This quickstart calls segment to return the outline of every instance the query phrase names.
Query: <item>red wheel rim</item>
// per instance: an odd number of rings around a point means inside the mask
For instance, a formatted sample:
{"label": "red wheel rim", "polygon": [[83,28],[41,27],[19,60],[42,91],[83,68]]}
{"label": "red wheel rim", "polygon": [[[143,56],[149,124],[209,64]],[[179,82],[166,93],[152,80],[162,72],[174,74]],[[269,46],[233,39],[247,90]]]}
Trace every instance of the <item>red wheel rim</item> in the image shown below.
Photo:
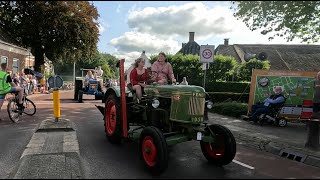
{"label": "red wheel rim", "polygon": [[146,136],[143,140],[142,147],[142,151],[144,160],[147,164],[147,165],[151,167],[155,165],[156,161],[157,154],[157,150],[153,140],[154,139],[149,136]]}
{"label": "red wheel rim", "polygon": [[225,150],[225,146],[223,137],[220,135],[218,135],[217,138],[217,143],[213,144],[214,143],[207,143],[205,144],[205,148],[209,156],[213,157],[214,158],[220,158],[224,156]]}
{"label": "red wheel rim", "polygon": [[106,111],[105,115],[106,114],[105,118],[106,124],[106,130],[109,135],[112,135],[114,133],[116,126],[117,119],[115,118],[117,118],[116,113],[116,108],[115,104],[112,100],[110,101],[109,101],[107,105]]}

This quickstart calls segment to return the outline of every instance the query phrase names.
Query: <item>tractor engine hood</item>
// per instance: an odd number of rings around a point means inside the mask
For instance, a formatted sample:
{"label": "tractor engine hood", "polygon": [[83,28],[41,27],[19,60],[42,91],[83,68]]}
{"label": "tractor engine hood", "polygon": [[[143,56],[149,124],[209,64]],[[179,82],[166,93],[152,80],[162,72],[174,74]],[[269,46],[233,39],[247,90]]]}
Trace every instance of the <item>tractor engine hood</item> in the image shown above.
{"label": "tractor engine hood", "polygon": [[203,87],[190,85],[147,85],[144,90],[147,96],[154,96],[170,98],[174,95],[178,93],[179,94],[189,95],[191,96],[195,94],[197,94],[200,96],[205,96],[205,90]]}

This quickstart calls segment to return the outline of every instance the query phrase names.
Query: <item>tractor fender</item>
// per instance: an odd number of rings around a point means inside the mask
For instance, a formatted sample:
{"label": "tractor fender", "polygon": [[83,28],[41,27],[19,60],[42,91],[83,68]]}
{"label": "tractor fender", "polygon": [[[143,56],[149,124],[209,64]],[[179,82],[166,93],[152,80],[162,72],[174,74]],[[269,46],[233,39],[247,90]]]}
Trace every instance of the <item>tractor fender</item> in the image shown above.
{"label": "tractor fender", "polygon": [[114,87],[109,87],[106,91],[103,98],[104,100],[105,101],[108,97],[110,94],[114,94],[117,96],[115,97],[120,97],[120,87],[118,86]]}

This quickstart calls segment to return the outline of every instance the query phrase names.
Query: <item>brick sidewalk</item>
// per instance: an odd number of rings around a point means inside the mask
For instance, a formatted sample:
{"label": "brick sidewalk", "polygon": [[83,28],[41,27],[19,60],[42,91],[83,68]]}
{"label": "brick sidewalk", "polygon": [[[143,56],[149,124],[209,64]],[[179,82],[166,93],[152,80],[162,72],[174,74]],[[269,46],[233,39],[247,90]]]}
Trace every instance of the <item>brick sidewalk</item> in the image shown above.
{"label": "brick sidewalk", "polygon": [[320,167],[320,152],[304,148],[304,145],[307,139],[307,129],[305,124],[301,123],[290,123],[289,121],[287,127],[280,127],[272,125],[263,125],[255,124],[239,119],[225,116],[213,113],[208,113],[210,123],[215,123],[223,125],[230,129],[235,137],[237,142],[241,144],[255,148],[260,150],[265,151],[278,155],[282,155],[285,153],[292,154],[300,157],[301,155],[301,159],[299,162],[315,166]]}

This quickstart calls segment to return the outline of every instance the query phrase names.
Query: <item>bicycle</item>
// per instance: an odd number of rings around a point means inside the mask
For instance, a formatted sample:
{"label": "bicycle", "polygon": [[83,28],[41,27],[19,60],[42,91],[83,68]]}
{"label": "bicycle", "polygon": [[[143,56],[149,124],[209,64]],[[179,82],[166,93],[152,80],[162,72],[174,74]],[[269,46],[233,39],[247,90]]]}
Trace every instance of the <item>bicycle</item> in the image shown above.
{"label": "bicycle", "polygon": [[23,105],[24,107],[22,111],[18,109],[18,105],[19,101],[18,92],[11,93],[15,96],[12,98],[11,98],[8,100],[7,111],[9,115],[10,120],[14,123],[18,122],[20,119],[20,115],[21,117],[23,113],[29,115],[29,116],[33,116],[36,112],[36,107],[34,103],[29,99],[26,96],[25,90],[24,88],[23,100],[22,98]]}

